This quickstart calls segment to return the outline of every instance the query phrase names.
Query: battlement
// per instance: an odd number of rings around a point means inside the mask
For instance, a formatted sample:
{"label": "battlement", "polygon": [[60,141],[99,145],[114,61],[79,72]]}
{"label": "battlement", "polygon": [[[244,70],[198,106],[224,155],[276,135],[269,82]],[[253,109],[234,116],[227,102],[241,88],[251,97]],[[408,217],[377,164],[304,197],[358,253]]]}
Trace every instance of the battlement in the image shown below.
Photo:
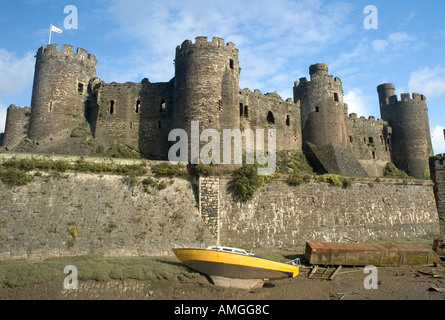
{"label": "battlement", "polygon": [[372,124],[381,125],[387,125],[387,122],[381,119],[377,119],[373,116],[370,116],[367,118],[363,116],[359,117],[358,116],[356,113],[351,113],[348,115],[348,119],[354,121],[360,121]]}
{"label": "battlement", "polygon": [[74,47],[70,45],[63,44],[60,51],[58,44],[49,44],[38,49],[37,55],[38,57],[49,56],[53,56],[60,55],[61,57],[66,56],[64,57],[70,56],[81,61],[86,61],[84,60],[90,61],[95,64],[98,62],[95,56],[86,50],[82,48],[77,48],[77,52],[74,52]]}
{"label": "battlement", "polygon": [[411,95],[408,93],[402,93],[400,97],[401,98],[400,101],[397,95],[390,96],[389,99],[389,104],[396,104],[399,102],[407,102],[412,101],[418,103],[426,104],[426,98],[424,95],[417,93],[412,93],[412,95]]}
{"label": "battlement", "polygon": [[430,158],[430,162],[431,164],[434,163],[435,169],[438,170],[445,170],[445,154],[439,154],[435,156]]}
{"label": "battlement", "polygon": [[204,36],[199,36],[195,38],[195,44],[190,40],[185,40],[181,45],[177,46],[176,51],[177,55],[189,49],[204,48],[204,49],[213,48],[221,48],[225,49],[229,51],[238,51],[236,48],[234,43],[230,42],[226,44],[223,38],[215,37],[212,38],[212,41],[208,41],[208,37]]}

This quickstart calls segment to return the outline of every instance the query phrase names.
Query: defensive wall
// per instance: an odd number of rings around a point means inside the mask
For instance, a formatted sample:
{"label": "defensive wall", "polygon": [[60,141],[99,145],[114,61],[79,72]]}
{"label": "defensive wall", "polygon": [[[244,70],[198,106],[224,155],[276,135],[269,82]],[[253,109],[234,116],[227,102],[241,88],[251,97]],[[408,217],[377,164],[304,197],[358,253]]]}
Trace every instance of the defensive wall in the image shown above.
{"label": "defensive wall", "polygon": [[[203,246],[216,243],[247,248],[264,247],[282,247],[291,248],[310,240],[333,241],[350,238],[362,241],[389,238],[435,236],[439,234],[439,220],[432,182],[419,180],[378,180],[367,178],[356,179],[346,188],[314,181],[291,187],[282,179],[269,181],[257,192],[252,200],[245,202],[237,201],[231,189],[231,178],[223,176],[202,177],[198,180],[192,176],[163,178],[148,175],[166,186],[162,189],[129,184],[124,175],[65,172],[60,176],[53,176],[44,172],[35,176],[32,182],[23,186],[10,188],[0,182],[0,259],[19,259],[38,260],[52,257],[91,254],[99,254],[107,256],[142,256],[171,255],[174,245]],[[123,165],[151,165],[144,160],[131,160],[67,157],[66,161],[74,162],[79,160],[95,162],[113,163]],[[11,158],[12,154],[2,153],[0,157],[3,162]],[[62,161],[63,157],[46,156],[45,159]],[[16,155],[16,159],[29,157],[33,155]]]}

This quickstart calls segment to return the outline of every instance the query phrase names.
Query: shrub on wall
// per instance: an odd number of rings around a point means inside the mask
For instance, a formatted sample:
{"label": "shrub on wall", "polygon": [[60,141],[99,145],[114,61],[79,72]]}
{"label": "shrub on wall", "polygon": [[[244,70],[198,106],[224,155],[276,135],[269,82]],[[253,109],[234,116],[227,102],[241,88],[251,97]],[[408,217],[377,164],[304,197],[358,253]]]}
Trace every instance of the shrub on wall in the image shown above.
{"label": "shrub on wall", "polygon": [[256,191],[260,189],[264,184],[265,180],[265,176],[258,175],[258,164],[245,164],[234,173],[234,188],[236,196],[240,199],[245,201],[252,199]]}
{"label": "shrub on wall", "polygon": [[400,170],[392,163],[387,163],[387,164],[384,169],[384,176],[386,177],[397,178],[406,179],[411,178],[405,171],[401,170]]}

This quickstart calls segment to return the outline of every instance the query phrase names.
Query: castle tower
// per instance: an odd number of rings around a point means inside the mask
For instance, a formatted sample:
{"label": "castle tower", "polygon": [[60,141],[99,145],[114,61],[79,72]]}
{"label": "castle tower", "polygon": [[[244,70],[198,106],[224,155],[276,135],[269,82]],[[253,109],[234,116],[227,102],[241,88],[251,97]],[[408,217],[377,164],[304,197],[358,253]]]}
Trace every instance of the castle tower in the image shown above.
{"label": "castle tower", "polygon": [[57,44],[49,44],[51,45],[41,47],[37,53],[31,105],[32,112],[29,130],[29,138],[34,139],[40,139],[52,134],[75,127],[79,123],[85,120],[85,105],[88,98],[88,84],[90,79],[95,77],[97,61],[94,55],[90,54],[85,50],[81,48],[77,49],[77,53],[73,53],[73,47],[69,45],[63,45],[60,53]]}
{"label": "castle tower", "polygon": [[[199,132],[208,129],[214,129],[222,133],[222,129],[235,129],[240,127],[238,100],[239,96],[239,68],[238,51],[233,43],[224,44],[224,39],[214,37],[210,43],[206,37],[197,37],[194,44],[190,40],[186,40],[176,49],[175,70],[175,108],[174,113],[175,121],[174,128],[184,129],[188,134],[190,144],[191,138],[191,121],[199,121]],[[193,155],[189,149],[189,159],[196,162],[196,159],[192,159]],[[201,141],[201,147],[208,143]]]}
{"label": "castle tower", "polygon": [[322,63],[318,63],[309,67],[309,70],[311,79],[309,83],[306,78],[301,78],[300,82],[296,82],[294,88],[294,102],[301,102],[301,117],[303,142],[308,142],[315,145],[323,146],[331,143],[342,146],[347,146],[347,129],[345,117],[346,112],[343,97],[342,84],[339,78],[333,78],[333,76],[328,74],[328,66]]}
{"label": "castle tower", "polygon": [[410,175],[419,179],[424,179],[429,166],[429,157],[432,153],[432,146],[427,105],[425,96],[417,93],[413,93],[411,98],[409,93],[402,93],[400,102],[395,94],[395,89],[394,84],[382,84],[377,87],[379,97],[381,116],[392,128],[392,133],[390,138],[392,147],[391,154],[392,162],[400,169],[404,170]]}
{"label": "castle tower", "polygon": [[28,129],[29,123],[29,118],[31,111],[29,107],[22,108],[14,105],[10,105],[7,110],[6,124],[5,129],[3,144],[4,148],[11,149],[24,138],[26,137]]}

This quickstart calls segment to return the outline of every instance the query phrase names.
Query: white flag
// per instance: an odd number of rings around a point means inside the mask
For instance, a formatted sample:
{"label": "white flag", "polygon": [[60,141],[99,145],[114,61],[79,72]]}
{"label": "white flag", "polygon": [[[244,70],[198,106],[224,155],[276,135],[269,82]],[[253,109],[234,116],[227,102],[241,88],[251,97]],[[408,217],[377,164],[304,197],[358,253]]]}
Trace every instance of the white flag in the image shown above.
{"label": "white flag", "polygon": [[64,32],[60,29],[56,27],[51,25],[51,31],[59,33],[60,33]]}

